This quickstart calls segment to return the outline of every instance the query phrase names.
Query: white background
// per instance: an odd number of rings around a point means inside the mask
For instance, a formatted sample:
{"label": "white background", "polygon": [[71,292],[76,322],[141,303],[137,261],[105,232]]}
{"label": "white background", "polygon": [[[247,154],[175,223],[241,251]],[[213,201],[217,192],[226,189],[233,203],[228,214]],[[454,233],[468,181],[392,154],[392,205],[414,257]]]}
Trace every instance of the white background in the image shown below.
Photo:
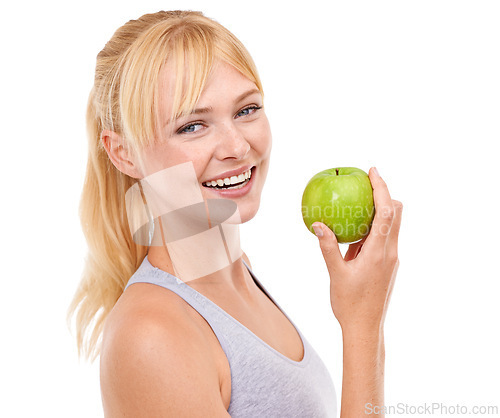
{"label": "white background", "polygon": [[1,337],[0,376],[2,386],[1,417],[102,417],[97,364],[78,362],[75,341],[66,327],[65,312],[79,281],[87,246],[79,225],[78,206],[87,159],[84,114],[97,54],[120,24],[146,13],[166,9],[195,9],[219,21],[243,41],[256,61],[265,89],[267,111],[273,133],[272,160],[259,214],[241,229],[243,250],[249,255],[255,273],[320,354],[334,379],[340,404],[342,350],[340,330],[329,304],[329,277],[316,238],[304,227],[300,212],[301,193],[310,177],[323,169],[341,166],[378,167],[393,196],[405,204],[400,238],[400,268],[386,322],[386,405],[440,402],[449,405],[500,405],[499,318],[499,231],[498,143],[500,126],[500,3],[496,1],[246,1],[122,1],[26,2],[2,7],[1,113],[2,165],[1,231],[3,237],[0,302]]}

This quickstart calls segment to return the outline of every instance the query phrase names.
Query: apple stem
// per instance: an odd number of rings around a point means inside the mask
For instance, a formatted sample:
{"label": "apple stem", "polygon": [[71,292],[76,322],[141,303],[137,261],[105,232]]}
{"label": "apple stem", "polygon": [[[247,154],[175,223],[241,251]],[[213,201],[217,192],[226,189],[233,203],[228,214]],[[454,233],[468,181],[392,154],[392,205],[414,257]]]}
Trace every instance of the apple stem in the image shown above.
{"label": "apple stem", "polygon": [[335,169],[336,171],[336,175],[339,175],[339,169]]}

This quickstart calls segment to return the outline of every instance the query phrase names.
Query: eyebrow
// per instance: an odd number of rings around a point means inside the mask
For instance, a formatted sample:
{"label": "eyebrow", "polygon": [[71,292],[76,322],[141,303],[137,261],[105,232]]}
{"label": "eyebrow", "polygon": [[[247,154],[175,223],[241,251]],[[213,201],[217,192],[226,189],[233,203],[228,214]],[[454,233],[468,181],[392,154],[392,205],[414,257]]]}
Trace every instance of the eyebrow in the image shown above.
{"label": "eyebrow", "polygon": [[[236,104],[250,96],[257,93],[261,93],[259,89],[254,88],[243,93],[235,99],[234,103]],[[210,106],[207,107],[199,108],[194,109],[193,111],[186,115],[186,116],[196,114],[202,114],[211,112],[214,109]],[[167,125],[171,122],[167,121],[166,125]]]}

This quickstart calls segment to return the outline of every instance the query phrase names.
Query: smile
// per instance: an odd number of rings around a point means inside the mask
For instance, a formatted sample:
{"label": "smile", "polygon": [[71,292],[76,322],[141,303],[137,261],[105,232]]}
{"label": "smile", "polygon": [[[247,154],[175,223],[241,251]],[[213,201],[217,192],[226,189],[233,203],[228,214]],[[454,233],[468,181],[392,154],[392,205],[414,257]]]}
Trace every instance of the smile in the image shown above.
{"label": "smile", "polygon": [[254,166],[245,172],[237,176],[233,176],[210,181],[201,184],[206,187],[218,189],[222,189],[226,190],[237,189],[244,187],[250,180]]}

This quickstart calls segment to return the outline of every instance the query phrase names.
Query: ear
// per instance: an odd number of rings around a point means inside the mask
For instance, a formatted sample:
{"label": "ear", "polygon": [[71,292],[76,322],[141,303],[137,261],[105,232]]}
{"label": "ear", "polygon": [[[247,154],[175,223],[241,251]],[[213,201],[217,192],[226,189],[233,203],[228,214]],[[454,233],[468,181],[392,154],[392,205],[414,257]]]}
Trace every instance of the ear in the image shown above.
{"label": "ear", "polygon": [[134,155],[121,136],[113,131],[107,130],[103,130],[101,134],[101,140],[106,151],[113,165],[121,172],[133,178],[142,178]]}

